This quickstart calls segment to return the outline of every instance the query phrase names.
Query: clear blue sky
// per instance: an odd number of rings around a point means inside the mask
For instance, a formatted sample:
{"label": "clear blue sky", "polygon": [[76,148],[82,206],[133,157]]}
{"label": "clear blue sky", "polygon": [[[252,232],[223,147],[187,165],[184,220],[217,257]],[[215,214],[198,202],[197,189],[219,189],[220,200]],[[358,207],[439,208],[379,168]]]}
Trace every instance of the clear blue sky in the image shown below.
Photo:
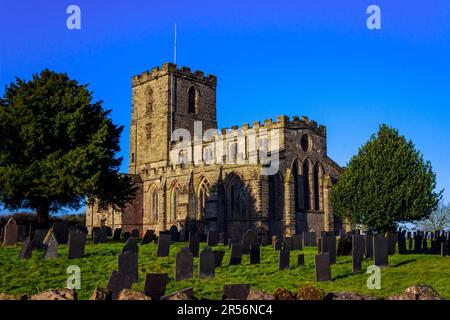
{"label": "clear blue sky", "polygon": [[[131,102],[131,76],[173,59],[173,24],[178,24],[178,64],[218,75],[218,96],[217,100],[219,127],[228,127],[280,115],[305,115],[328,127],[328,154],[342,166],[377,129],[380,123],[386,123],[399,129],[401,133],[413,140],[437,173],[438,187],[447,189],[444,195],[446,202],[450,200],[450,1],[446,0],[383,0],[235,1],[163,1],[139,0],[113,1],[75,0],[3,1],[0,6],[0,91],[17,76],[27,78],[46,67],[68,74],[83,83],[89,83],[97,99],[104,99],[104,106],[112,109],[114,121],[126,127],[121,142],[124,157],[123,172],[127,169]],[[82,31],[71,31],[66,28],[66,9],[71,3],[81,6]],[[380,5],[382,12],[382,30],[368,30],[366,26],[366,8],[371,4]]]}

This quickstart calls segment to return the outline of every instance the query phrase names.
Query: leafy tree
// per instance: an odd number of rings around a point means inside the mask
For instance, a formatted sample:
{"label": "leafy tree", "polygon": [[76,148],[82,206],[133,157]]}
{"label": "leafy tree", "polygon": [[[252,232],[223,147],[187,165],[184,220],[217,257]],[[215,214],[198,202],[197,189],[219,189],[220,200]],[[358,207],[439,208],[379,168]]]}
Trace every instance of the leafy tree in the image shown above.
{"label": "leafy tree", "polygon": [[426,231],[433,232],[437,230],[445,230],[450,227],[450,204],[444,205],[442,202],[439,207],[431,213],[429,217],[424,219],[417,223],[417,228]]}
{"label": "leafy tree", "polygon": [[380,127],[377,135],[372,135],[369,141],[360,148],[358,154],[352,157],[337,184],[332,188],[331,199],[334,210],[338,216],[349,219],[352,223],[361,224],[381,232],[395,229],[397,222],[416,221],[428,217],[437,206],[443,192],[435,193],[436,177],[429,161],[424,161],[422,156],[411,141],[407,141],[397,130],[383,124]]}
{"label": "leafy tree", "polygon": [[48,226],[48,212],[58,212],[62,207],[78,209],[85,204],[87,197],[91,201],[96,198],[101,204],[121,208],[134,197],[135,189],[130,177],[118,173],[122,158],[118,157],[120,135],[124,127],[113,124],[109,116],[111,111],[102,109],[102,101],[93,102],[92,92],[88,91],[87,85],[81,85],[63,73],[56,73],[46,69],[39,74],[35,74],[29,82],[18,78],[6,88],[4,95],[0,100],[0,202],[8,209],[13,210],[27,208],[37,211],[39,227]]}

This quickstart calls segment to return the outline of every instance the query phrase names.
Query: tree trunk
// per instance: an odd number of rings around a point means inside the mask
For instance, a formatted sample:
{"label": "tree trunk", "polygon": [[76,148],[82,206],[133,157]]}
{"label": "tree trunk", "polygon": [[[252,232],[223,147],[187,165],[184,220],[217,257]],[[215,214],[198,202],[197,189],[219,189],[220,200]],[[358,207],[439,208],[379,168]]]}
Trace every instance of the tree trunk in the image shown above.
{"label": "tree trunk", "polygon": [[40,206],[37,210],[37,228],[40,229],[48,229],[49,225],[49,207],[47,206]]}

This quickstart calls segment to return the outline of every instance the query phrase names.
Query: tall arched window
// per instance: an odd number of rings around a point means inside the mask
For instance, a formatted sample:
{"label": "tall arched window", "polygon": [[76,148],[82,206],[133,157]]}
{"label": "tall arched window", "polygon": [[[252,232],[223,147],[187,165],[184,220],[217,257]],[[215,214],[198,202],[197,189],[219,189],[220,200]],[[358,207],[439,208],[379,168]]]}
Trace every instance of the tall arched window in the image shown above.
{"label": "tall arched window", "polygon": [[277,220],[281,219],[282,215],[282,203],[281,199],[282,185],[282,178],[279,172],[275,175],[270,175],[269,178],[269,217],[273,220]]}
{"label": "tall arched window", "polygon": [[199,93],[197,89],[193,86],[191,86],[188,91],[188,112],[191,113],[197,113],[198,111]]}
{"label": "tall arched window", "polygon": [[303,208],[306,210],[310,209],[310,185],[309,168],[309,164],[308,159],[306,159],[303,164],[302,176],[303,182]]}
{"label": "tall arched window", "polygon": [[293,174],[294,186],[294,198],[295,210],[298,211],[300,210],[300,199],[299,195],[300,191],[299,180],[299,174],[298,161],[295,161],[293,165],[292,176]]}
{"label": "tall arched window", "polygon": [[313,172],[314,180],[314,209],[317,210],[323,210],[322,199],[323,169],[320,163],[318,162],[317,162],[314,167],[314,174]]}
{"label": "tall arched window", "polygon": [[196,204],[197,214],[196,219],[199,220],[203,220],[205,217],[206,205],[208,194],[208,186],[206,180],[203,180],[199,186],[198,191],[198,195]]}
{"label": "tall arched window", "polygon": [[153,91],[151,87],[147,87],[146,92],[146,113],[149,114],[153,111],[153,101],[154,103]]}
{"label": "tall arched window", "polygon": [[172,190],[171,197],[171,221],[173,221],[175,222],[177,218],[177,214],[178,194],[177,186],[174,186]]}
{"label": "tall arched window", "polygon": [[240,178],[235,176],[230,180],[229,187],[228,200],[229,212],[230,216],[236,218],[247,217],[247,207],[248,201],[247,192],[244,184]]}
{"label": "tall arched window", "polygon": [[154,222],[158,222],[159,216],[158,218],[159,210],[159,204],[158,193],[156,189],[154,189],[151,194],[150,200],[151,202],[150,206],[151,210],[151,221]]}

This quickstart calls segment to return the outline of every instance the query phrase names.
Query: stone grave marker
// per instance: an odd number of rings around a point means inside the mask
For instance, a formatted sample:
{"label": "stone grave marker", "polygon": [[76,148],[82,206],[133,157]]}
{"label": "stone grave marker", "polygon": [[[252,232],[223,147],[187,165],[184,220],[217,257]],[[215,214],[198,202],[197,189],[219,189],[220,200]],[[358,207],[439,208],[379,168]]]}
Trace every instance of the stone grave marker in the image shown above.
{"label": "stone grave marker", "polygon": [[388,246],[387,239],[381,235],[377,235],[373,237],[374,262],[374,264],[381,267],[382,266],[387,266],[388,264]]}
{"label": "stone grave marker", "polygon": [[93,232],[92,239],[94,244],[102,244],[107,242],[107,232],[105,228],[101,227],[94,227]]}
{"label": "stone grave marker", "polygon": [[365,245],[364,243],[365,251],[365,258],[366,258],[370,259],[373,258],[373,236],[371,235],[366,235],[364,239]]}
{"label": "stone grave marker", "polygon": [[289,250],[289,251],[293,250],[293,241],[292,237],[285,237],[284,244],[284,248],[285,250]]}
{"label": "stone grave marker", "polygon": [[337,255],[340,256],[344,256],[351,255],[352,253],[352,240],[353,234],[351,233],[347,233],[345,234],[339,238],[337,249]]}
{"label": "stone grave marker", "polygon": [[242,247],[240,244],[236,243],[232,243],[231,246],[231,253],[230,258],[229,265],[237,265],[241,264],[242,258]]}
{"label": "stone grave marker", "polygon": [[165,257],[169,256],[171,240],[171,238],[170,234],[160,234],[158,241],[157,248],[157,257]]}
{"label": "stone grave marker", "polygon": [[127,241],[122,250],[122,253],[128,252],[126,251],[132,252],[137,254],[138,252],[138,246],[136,238],[132,237],[130,237]]}
{"label": "stone grave marker", "polygon": [[18,240],[18,233],[19,229],[17,224],[14,218],[10,218],[4,228],[4,233],[3,246],[5,247],[14,246],[17,244]]}
{"label": "stone grave marker", "polygon": [[57,258],[57,251],[58,243],[55,236],[53,235],[51,235],[51,236],[48,242],[47,242],[45,246],[45,250],[44,259],[53,259]]}
{"label": "stone grave marker", "polygon": [[200,245],[197,233],[191,232],[189,234],[189,249],[192,253],[194,257],[198,257],[199,255],[199,251]]}
{"label": "stone grave marker", "polygon": [[58,243],[59,244],[67,244],[69,232],[69,225],[68,223],[64,221],[59,221],[61,222],[55,222],[53,225],[53,229],[56,240]]}
{"label": "stone grave marker", "polygon": [[32,256],[32,252],[31,241],[29,237],[28,236],[23,244],[21,251],[19,255],[19,259],[30,259]]}
{"label": "stone grave marker", "polygon": [[297,259],[297,266],[299,267],[304,266],[304,254],[298,254]]}
{"label": "stone grave marker", "polygon": [[427,240],[428,236],[427,233],[423,239],[422,244],[422,251],[423,253],[427,253],[428,251],[428,244]]}
{"label": "stone grave marker", "polygon": [[250,246],[250,263],[253,264],[260,264],[260,247],[258,244],[254,244]]}
{"label": "stone grave marker", "polygon": [[279,270],[288,269],[289,269],[290,263],[290,251],[288,250],[280,250],[279,253]]}
{"label": "stone grave marker", "polygon": [[440,250],[441,257],[445,257],[446,255],[446,251],[447,251],[446,247],[446,243],[445,242],[441,242],[440,245],[441,245]]}
{"label": "stone grave marker", "polygon": [[293,250],[302,250],[303,246],[302,242],[303,240],[303,236],[300,234],[295,234],[294,236],[293,234],[292,240],[293,246]]}
{"label": "stone grave marker", "polygon": [[221,250],[216,250],[214,251],[215,257],[215,266],[217,267],[221,267],[224,255],[225,255],[225,251]]}
{"label": "stone grave marker", "polygon": [[417,254],[422,253],[422,237],[420,233],[416,233],[414,237],[414,253],[416,253]]}
{"label": "stone grave marker", "polygon": [[283,244],[281,240],[280,239],[276,239],[274,246],[274,250],[277,251],[281,250]]}
{"label": "stone grave marker", "polygon": [[315,266],[316,278],[317,282],[330,281],[331,279],[331,274],[330,257],[329,253],[320,253],[315,256]]}
{"label": "stone grave marker", "polygon": [[413,248],[413,238],[411,237],[409,238],[408,239],[408,250],[410,250],[410,252]]}
{"label": "stone grave marker", "polygon": [[209,278],[214,278],[215,274],[215,255],[212,249],[208,246],[200,253],[199,270],[199,277],[200,279]]}
{"label": "stone grave marker", "polygon": [[218,243],[219,233],[216,231],[209,231],[207,234],[207,246],[212,247],[212,246],[216,246]]}
{"label": "stone grave marker", "polygon": [[118,297],[120,293],[123,289],[130,289],[132,285],[133,281],[129,276],[118,271],[114,270],[113,270],[108,281],[107,288],[109,290],[111,290],[113,300],[117,300]]}
{"label": "stone grave marker", "polygon": [[123,238],[125,242],[131,237],[131,233],[127,231],[128,232],[123,232]]}
{"label": "stone grave marker", "polygon": [[140,233],[139,229],[133,229],[131,232],[130,236],[135,238],[138,239],[140,238]]}
{"label": "stone grave marker", "polygon": [[224,300],[246,300],[250,292],[250,284],[235,284],[231,285],[224,285],[223,289],[222,298]]}
{"label": "stone grave marker", "polygon": [[121,228],[118,228],[114,230],[113,236],[113,240],[116,241],[120,241],[122,230]]}
{"label": "stone grave marker", "polygon": [[257,236],[254,230],[250,229],[243,235],[242,240],[242,254],[250,254],[250,246],[258,243],[257,238]]}
{"label": "stone grave marker", "polygon": [[150,244],[152,241],[154,237],[154,230],[146,230],[145,234],[141,242],[141,245]]}
{"label": "stone grave marker", "polygon": [[122,253],[121,253],[118,258],[118,271],[123,274],[129,277],[133,282],[137,282],[138,280],[138,254],[135,252],[130,251],[126,251]]}
{"label": "stone grave marker", "polygon": [[86,239],[86,234],[82,233],[73,232],[69,234],[69,242],[68,259],[78,259],[83,257],[84,255]]}
{"label": "stone grave marker", "polygon": [[171,241],[176,242],[178,242],[180,238],[180,234],[178,228],[176,226],[172,226],[169,230],[169,233],[171,237]]}
{"label": "stone grave marker", "polygon": [[41,250],[45,249],[44,242],[44,240],[49,230],[47,229],[37,229],[36,232],[31,244],[32,248],[33,249],[37,249]]}
{"label": "stone grave marker", "polygon": [[352,240],[352,273],[356,273],[361,271],[362,262],[364,255],[364,237],[360,235],[353,235]]}
{"label": "stone grave marker", "polygon": [[145,289],[144,290],[146,295],[151,297],[152,300],[160,300],[161,297],[164,296],[166,287],[168,282],[168,275],[166,272],[165,274],[161,273],[155,273],[151,274],[147,274],[146,279],[145,285]]}
{"label": "stone grave marker", "polygon": [[321,253],[329,253],[330,259],[330,264],[335,264],[336,262],[336,236],[332,235],[326,235],[322,238],[321,243]]}
{"label": "stone grave marker", "polygon": [[387,232],[386,234],[386,238],[388,246],[388,254],[391,255],[395,254],[396,249],[396,245],[398,238],[398,234],[396,233]]}
{"label": "stone grave marker", "polygon": [[175,261],[175,281],[181,281],[185,279],[192,279],[193,275],[193,255],[191,251],[190,251],[188,247],[184,247],[176,254]]}

